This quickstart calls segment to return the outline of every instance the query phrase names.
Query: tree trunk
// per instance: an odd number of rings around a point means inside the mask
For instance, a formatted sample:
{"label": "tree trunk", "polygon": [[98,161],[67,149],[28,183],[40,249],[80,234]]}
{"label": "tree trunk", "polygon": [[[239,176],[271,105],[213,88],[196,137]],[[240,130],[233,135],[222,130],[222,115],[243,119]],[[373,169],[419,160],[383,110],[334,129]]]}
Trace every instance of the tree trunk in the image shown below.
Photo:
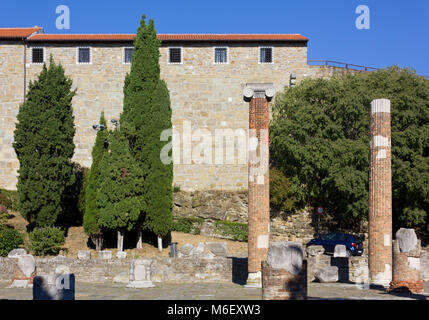
{"label": "tree trunk", "polygon": [[142,231],[140,227],[137,230],[137,243],[136,248],[138,249],[142,249]]}
{"label": "tree trunk", "polygon": [[159,235],[158,237],[158,248],[159,252],[162,252],[162,239]]}
{"label": "tree trunk", "polygon": [[96,248],[97,253],[98,252],[102,250],[103,240],[103,238],[101,234],[96,234],[91,236],[91,239],[94,244]]}
{"label": "tree trunk", "polygon": [[123,251],[123,245],[124,239],[123,230],[118,230],[117,233],[117,248],[118,252],[121,251]]}

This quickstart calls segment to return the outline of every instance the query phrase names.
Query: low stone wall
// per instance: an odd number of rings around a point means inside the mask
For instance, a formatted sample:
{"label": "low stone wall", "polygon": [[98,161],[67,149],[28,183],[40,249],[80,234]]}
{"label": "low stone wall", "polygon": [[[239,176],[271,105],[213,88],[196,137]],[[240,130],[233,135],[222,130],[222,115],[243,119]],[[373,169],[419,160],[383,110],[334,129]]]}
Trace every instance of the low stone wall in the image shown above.
{"label": "low stone wall", "polygon": [[420,259],[421,267],[421,279],[424,281],[429,281],[429,247],[427,247],[421,249],[421,255]]}
{"label": "low stone wall", "polygon": [[[175,258],[165,257],[160,257],[146,258],[152,260],[150,273],[152,282],[179,282],[183,283],[196,282],[222,282],[227,283],[234,282],[241,283],[247,279],[247,258],[227,257],[227,244],[215,243],[201,243],[199,246],[185,245],[187,250],[179,250],[179,257]],[[130,266],[131,260],[117,259],[74,259],[58,256],[53,258],[36,258],[35,261],[38,275],[54,274],[58,270],[67,270],[67,273],[73,273],[77,282],[116,282],[127,283],[129,279]],[[11,281],[14,273],[14,266],[17,260],[13,258],[0,258],[0,281]]]}

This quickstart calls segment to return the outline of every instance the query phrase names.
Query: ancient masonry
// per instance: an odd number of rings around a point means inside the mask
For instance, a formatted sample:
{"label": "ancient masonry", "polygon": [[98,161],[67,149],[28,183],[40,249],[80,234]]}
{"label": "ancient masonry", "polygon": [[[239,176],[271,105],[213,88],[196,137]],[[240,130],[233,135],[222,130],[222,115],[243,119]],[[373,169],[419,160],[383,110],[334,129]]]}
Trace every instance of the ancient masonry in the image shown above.
{"label": "ancient masonry", "polygon": [[369,275],[371,284],[380,285],[387,287],[392,279],[392,196],[391,173],[391,139],[390,116],[390,101],[386,99],[378,99],[371,102],[370,143],[370,167],[369,190]]}
{"label": "ancient masonry", "polygon": [[247,284],[249,286],[261,286],[261,262],[266,260],[269,245],[270,223],[269,182],[269,136],[268,132],[269,122],[269,110],[268,99],[272,98],[274,94],[274,89],[272,84],[247,84],[243,92],[245,99],[249,100],[249,124],[248,189],[248,270],[249,274]]}
{"label": "ancient masonry", "polygon": [[421,278],[421,243],[418,239],[414,229],[406,229],[402,228],[397,231],[395,238],[397,239],[393,241],[393,279],[390,284],[389,291],[409,291],[416,294],[422,293],[424,289],[424,284]]}

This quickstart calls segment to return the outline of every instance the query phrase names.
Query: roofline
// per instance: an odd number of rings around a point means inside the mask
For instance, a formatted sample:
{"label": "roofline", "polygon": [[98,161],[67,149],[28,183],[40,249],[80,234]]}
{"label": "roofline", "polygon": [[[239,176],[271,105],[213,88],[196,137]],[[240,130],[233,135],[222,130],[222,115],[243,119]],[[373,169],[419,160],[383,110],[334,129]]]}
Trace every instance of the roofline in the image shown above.
{"label": "roofline", "polygon": [[[157,37],[162,41],[191,42],[252,42],[259,41],[270,42],[308,42],[309,39],[299,34],[158,34]],[[26,38],[30,42],[123,42],[134,41],[136,34],[51,34],[36,34]]]}

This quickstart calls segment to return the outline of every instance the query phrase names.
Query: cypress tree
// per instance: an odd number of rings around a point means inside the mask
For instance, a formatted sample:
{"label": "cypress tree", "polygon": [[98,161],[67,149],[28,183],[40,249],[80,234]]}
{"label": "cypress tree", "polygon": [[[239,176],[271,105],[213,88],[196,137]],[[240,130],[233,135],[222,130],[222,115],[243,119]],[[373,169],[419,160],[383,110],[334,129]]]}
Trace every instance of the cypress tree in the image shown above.
{"label": "cypress tree", "polygon": [[[91,167],[88,179],[85,196],[85,212],[83,222],[85,232],[90,236],[92,241],[96,246],[97,251],[101,250],[103,238],[102,237],[102,231],[98,223],[99,212],[97,207],[96,198],[97,192],[100,182],[100,162],[107,153],[108,143],[108,131],[100,129],[97,133],[96,139],[92,151],[92,157],[93,161]],[[103,111],[100,118],[99,124],[104,126],[107,130],[107,125]]]}
{"label": "cypress tree", "polygon": [[100,183],[96,197],[97,207],[99,211],[98,224],[101,227],[118,231],[118,251],[123,251],[123,232],[126,230],[130,231],[135,229],[141,213],[143,204],[142,193],[143,184],[142,186],[143,177],[141,169],[134,161],[130,153],[127,141],[123,134],[120,131],[116,130],[109,134],[109,143],[108,152],[102,159],[100,163]]}
{"label": "cypress tree", "polygon": [[45,64],[36,81],[30,83],[25,102],[21,105],[17,118],[18,122],[14,134],[14,142],[13,146],[17,155],[20,165],[17,188],[20,200],[20,212],[31,225],[37,227],[51,226],[55,224],[58,216],[61,212],[66,189],[74,183],[73,166],[71,160],[75,147],[73,139],[75,133],[74,118],[72,108],[72,99],[76,92],[71,90],[72,86],[72,80],[66,76],[63,67],[55,64],[51,55],[49,69]]}
{"label": "cypress tree", "polygon": [[170,105],[170,98],[166,83],[160,78],[159,49],[161,42],[157,38],[153,20],[152,19],[147,26],[143,15],[134,44],[134,50],[130,74],[126,77],[124,89],[124,110],[121,116],[121,127],[129,141],[132,156],[144,172],[144,213],[142,221],[145,228],[158,235],[158,248],[162,249],[161,239],[171,230],[172,218],[172,190],[173,168],[172,164],[166,165],[161,162],[160,157],[161,150],[165,144],[160,138],[162,131],[172,127],[171,120],[172,111]]}

